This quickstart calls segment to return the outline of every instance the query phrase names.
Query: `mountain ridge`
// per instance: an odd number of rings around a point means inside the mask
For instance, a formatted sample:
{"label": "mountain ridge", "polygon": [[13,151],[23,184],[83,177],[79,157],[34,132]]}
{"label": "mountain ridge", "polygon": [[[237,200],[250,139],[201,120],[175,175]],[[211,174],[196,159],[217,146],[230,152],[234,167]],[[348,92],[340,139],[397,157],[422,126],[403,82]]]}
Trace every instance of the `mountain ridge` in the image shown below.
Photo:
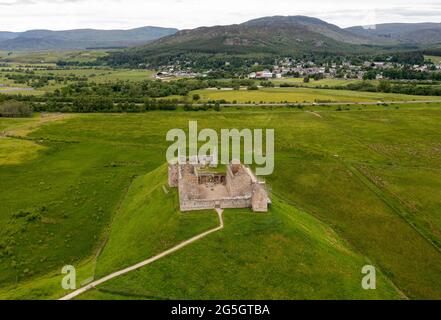
{"label": "mountain ridge", "polygon": [[207,54],[226,54],[235,55],[252,54],[285,55],[296,53],[349,53],[355,51],[367,50],[362,46],[384,45],[387,41],[374,41],[369,37],[354,35],[348,31],[318,19],[304,16],[274,16],[255,19],[239,24],[196,28],[179,31],[172,35],[164,37],[145,45],[127,50],[121,53],[112,54],[106,61],[114,65],[129,64],[133,66],[141,64],[157,64],[164,63],[182,55]]}
{"label": "mountain ridge", "polygon": [[131,48],[125,53],[136,57],[136,63],[146,63],[151,57],[184,54],[190,52],[209,54],[223,53],[232,54],[260,53],[265,54],[280,54],[306,52],[310,53],[319,52],[339,53],[364,52],[369,48],[382,47],[390,47],[406,45],[427,46],[441,43],[441,23],[392,23],[378,24],[375,29],[367,29],[361,26],[342,28],[314,17],[302,16],[283,16],[279,15],[252,19],[240,24],[208,26],[182,30],[149,26],[125,30],[120,29],[106,30],[88,28],[56,31],[41,29],[30,30],[22,32],[0,32],[0,50],[19,51],[38,51],[97,48]]}
{"label": "mountain ridge", "polygon": [[425,22],[427,23],[387,23],[375,25],[375,28],[368,28],[361,26],[357,26],[346,28],[345,30],[357,35],[371,38],[372,40],[387,39],[400,43],[421,44],[429,45],[434,44],[441,43],[441,23]]}
{"label": "mountain ridge", "polygon": [[17,50],[19,51],[69,49],[86,49],[92,47],[126,47],[142,45],[160,38],[177,32],[178,30],[174,28],[167,28],[147,26],[127,30],[115,29],[117,30],[83,29],[78,29],[54,31],[43,29],[38,29],[21,32],[0,32],[0,50]]}

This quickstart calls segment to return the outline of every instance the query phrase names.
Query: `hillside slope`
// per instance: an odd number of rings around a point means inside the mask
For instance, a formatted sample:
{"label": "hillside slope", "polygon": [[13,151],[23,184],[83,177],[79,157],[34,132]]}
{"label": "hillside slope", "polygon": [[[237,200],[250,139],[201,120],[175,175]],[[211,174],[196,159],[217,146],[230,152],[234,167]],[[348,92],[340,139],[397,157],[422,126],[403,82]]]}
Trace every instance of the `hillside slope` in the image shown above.
{"label": "hillside slope", "polygon": [[225,210],[224,215],[225,225],[224,229],[146,267],[112,280],[98,287],[98,289],[84,294],[78,299],[114,299],[120,297],[127,299],[400,299],[400,294],[382,274],[378,274],[378,290],[362,290],[361,285],[360,269],[369,262],[352,249],[328,227],[309,215],[301,211],[273,196],[273,206],[269,214],[253,214],[249,209]]}
{"label": "hillside slope", "polygon": [[8,32],[0,31],[0,42],[6,40],[12,39],[16,37],[17,36],[16,33],[12,32]]}
{"label": "hillside slope", "polygon": [[363,36],[354,35],[347,31],[318,19],[301,16],[275,16],[252,20],[238,25],[206,27],[180,31],[173,35],[165,37],[145,46],[128,50],[124,52],[111,55],[107,60],[112,64],[133,64],[147,63],[163,59],[168,59],[185,54],[261,54],[278,55],[307,52],[327,52],[344,53],[363,50],[362,44],[376,44],[373,40]]}
{"label": "hillside slope", "polygon": [[364,37],[368,37],[373,41],[389,40],[401,43],[432,44],[441,43],[441,23],[389,23],[387,24],[378,24],[373,28],[365,28],[361,26],[357,26],[348,28],[346,30],[356,35]]}
{"label": "hillside slope", "polygon": [[5,50],[52,50],[83,49],[101,47],[125,47],[145,44],[156,39],[175,33],[177,29],[170,28],[148,27],[144,27],[128,30],[104,30],[84,29],[60,31],[42,30],[33,30],[20,33],[14,33],[8,32],[0,33],[0,49]]}

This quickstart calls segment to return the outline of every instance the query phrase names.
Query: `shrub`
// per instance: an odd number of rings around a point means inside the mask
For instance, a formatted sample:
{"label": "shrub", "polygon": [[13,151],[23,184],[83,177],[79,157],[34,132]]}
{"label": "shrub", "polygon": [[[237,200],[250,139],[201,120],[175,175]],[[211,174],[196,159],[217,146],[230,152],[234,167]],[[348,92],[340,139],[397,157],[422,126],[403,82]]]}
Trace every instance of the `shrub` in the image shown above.
{"label": "shrub", "polygon": [[32,110],[28,105],[23,102],[16,101],[12,100],[4,102],[0,105],[0,117],[28,117],[32,116]]}

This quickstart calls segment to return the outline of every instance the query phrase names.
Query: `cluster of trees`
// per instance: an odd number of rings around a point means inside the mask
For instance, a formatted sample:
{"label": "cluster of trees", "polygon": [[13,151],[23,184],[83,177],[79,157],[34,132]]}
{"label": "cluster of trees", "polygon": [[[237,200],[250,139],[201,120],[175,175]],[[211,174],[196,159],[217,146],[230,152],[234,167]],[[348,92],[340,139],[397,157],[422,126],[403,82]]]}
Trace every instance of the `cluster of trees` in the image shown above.
{"label": "cluster of trees", "polygon": [[100,66],[104,65],[104,62],[100,60],[84,61],[72,61],[60,60],[56,62],[56,65],[62,67],[68,67],[72,66],[79,67],[91,67]]}
{"label": "cluster of trees", "polygon": [[82,81],[70,84],[60,89],[56,89],[53,93],[46,93],[45,98],[59,101],[70,102],[77,97],[95,97],[95,96],[112,98],[114,102],[121,102],[126,101],[138,103],[142,103],[146,97],[151,98],[159,98],[171,96],[179,96],[186,97],[191,91],[208,88],[233,88],[237,90],[242,86],[250,87],[255,85],[254,80],[245,79],[221,80],[184,79],[167,82],[156,80],[147,80],[140,82],[121,81],[102,83],[98,83]]}
{"label": "cluster of trees", "polygon": [[420,85],[416,83],[410,84],[396,83],[386,80],[382,80],[384,81],[380,81],[378,85],[368,82],[351,83],[345,86],[326,86],[321,88],[344,90],[362,91],[369,92],[376,92],[395,93],[412,95],[433,96],[441,96],[441,88],[437,86],[429,85]]}
{"label": "cluster of trees", "polygon": [[70,84],[47,95],[49,97],[69,98],[81,96],[102,96],[109,97],[115,100],[119,98],[132,99],[132,101],[139,101],[140,98],[149,97],[155,98],[176,95],[185,96],[191,91],[208,87],[206,82],[198,80],[188,81],[190,80],[181,80],[169,82],[146,80],[141,82],[120,81],[103,83],[85,82],[78,82]]}
{"label": "cluster of trees", "polygon": [[0,104],[0,117],[28,117],[32,116],[32,110],[29,105],[23,102],[12,100],[8,100],[10,101],[5,101],[1,103]]}
{"label": "cluster of trees", "polygon": [[35,102],[31,103],[33,110],[39,112],[45,111],[46,112],[63,112],[70,113],[68,112],[81,113],[103,113],[110,112],[114,113],[127,112],[143,112],[157,110],[176,110],[178,106],[182,101],[175,99],[145,99],[138,103],[128,101],[120,102],[116,102],[112,99],[108,97],[92,96],[88,97],[79,97],[73,98],[70,102],[66,102],[50,99],[45,102]]}
{"label": "cluster of trees", "polygon": [[5,77],[6,78],[13,81],[18,84],[25,84],[31,87],[36,88],[40,88],[45,86],[49,84],[50,77],[48,76],[38,76],[31,74],[6,74]]}
{"label": "cluster of trees", "polygon": [[412,70],[408,68],[402,68],[398,69],[374,70],[367,71],[364,76],[364,80],[369,80],[376,79],[377,74],[382,74],[384,77],[395,80],[405,79],[406,80],[424,80],[441,81],[441,73],[435,72],[418,71]]}
{"label": "cluster of trees", "polygon": [[204,104],[200,106],[195,106],[191,104],[185,104],[184,107],[184,111],[204,111],[213,110],[218,112],[221,110],[221,106],[219,102],[215,102],[214,104]]}
{"label": "cluster of trees", "polygon": [[62,76],[50,74],[39,75],[32,71],[27,72],[19,73],[9,73],[5,74],[5,78],[13,81],[18,84],[25,84],[30,87],[36,88],[40,88],[48,85],[50,81],[54,81],[57,83],[67,83],[67,81],[87,82],[87,77],[82,76],[78,76],[72,75]]}
{"label": "cluster of trees", "polygon": [[257,64],[266,68],[273,66],[275,55],[256,54],[238,55],[233,55],[221,53],[183,52],[175,51],[164,51],[160,53],[140,50],[132,50],[129,52],[114,52],[105,57],[98,58],[97,64],[106,64],[113,67],[146,68],[154,68],[167,65],[172,65],[179,66],[183,68],[190,67],[196,71],[215,70],[224,74],[228,74],[230,79],[232,74],[247,72],[253,68]]}
{"label": "cluster of trees", "polygon": [[423,64],[425,61],[424,53],[420,51],[404,51],[402,52],[398,52],[390,54],[384,54],[375,56],[373,60],[376,61],[386,61],[407,65]]}

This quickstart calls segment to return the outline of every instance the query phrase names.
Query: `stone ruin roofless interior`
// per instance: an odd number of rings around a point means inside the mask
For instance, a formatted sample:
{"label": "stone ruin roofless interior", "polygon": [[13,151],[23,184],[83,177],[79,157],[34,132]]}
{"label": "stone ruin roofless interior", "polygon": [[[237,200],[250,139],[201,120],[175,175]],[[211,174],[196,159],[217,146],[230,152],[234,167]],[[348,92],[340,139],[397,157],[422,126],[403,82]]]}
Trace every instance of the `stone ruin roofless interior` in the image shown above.
{"label": "stone ruin roofless interior", "polygon": [[168,182],[170,187],[177,187],[179,190],[180,211],[185,211],[202,210],[219,208],[223,209],[232,208],[251,208],[255,212],[267,212],[270,201],[265,182],[259,181],[249,168],[241,164],[229,164],[226,168],[226,172],[222,173],[218,172],[211,167],[201,164],[194,165],[187,162],[184,164],[169,164],[168,171]]}

